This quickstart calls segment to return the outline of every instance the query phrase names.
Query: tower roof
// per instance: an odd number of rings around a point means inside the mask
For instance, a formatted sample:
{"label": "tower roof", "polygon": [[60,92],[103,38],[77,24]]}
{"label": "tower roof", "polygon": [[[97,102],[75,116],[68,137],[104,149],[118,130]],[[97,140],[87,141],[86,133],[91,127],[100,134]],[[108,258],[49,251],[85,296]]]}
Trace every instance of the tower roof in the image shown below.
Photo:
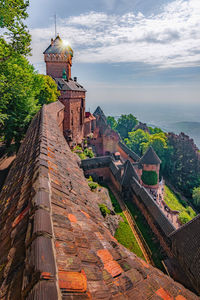
{"label": "tower roof", "polygon": [[53,40],[52,38],[51,43],[49,46],[43,53],[44,54],[70,54],[73,58],[73,52],[72,48],[68,45],[65,45],[62,40],[59,36],[59,35]]}
{"label": "tower roof", "polygon": [[161,161],[156,153],[152,147],[151,145],[145,153],[140,160],[140,164],[161,164]]}
{"label": "tower roof", "polygon": [[104,113],[100,107],[101,106],[98,106],[93,114],[95,117],[99,116],[103,118],[106,123],[107,123],[107,121],[106,117]]}
{"label": "tower roof", "polygon": [[127,160],[124,165],[124,174],[122,178],[122,186],[129,186],[130,184],[130,182],[133,176],[138,182],[139,180],[139,178],[137,174],[135,169],[131,163],[130,160]]}

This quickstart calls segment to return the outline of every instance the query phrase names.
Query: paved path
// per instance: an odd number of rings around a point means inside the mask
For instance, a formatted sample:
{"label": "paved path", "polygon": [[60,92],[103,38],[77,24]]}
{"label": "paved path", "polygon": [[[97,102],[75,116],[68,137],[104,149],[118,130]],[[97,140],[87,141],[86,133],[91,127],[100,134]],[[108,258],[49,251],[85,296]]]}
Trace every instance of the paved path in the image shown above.
{"label": "paved path", "polygon": [[125,216],[126,217],[132,231],[139,245],[147,263],[154,265],[154,264],[151,257],[150,250],[145,242],[138,233],[136,228],[136,224],[131,214],[126,206],[124,202],[121,198],[115,187],[111,184],[109,184],[109,187],[116,198]]}

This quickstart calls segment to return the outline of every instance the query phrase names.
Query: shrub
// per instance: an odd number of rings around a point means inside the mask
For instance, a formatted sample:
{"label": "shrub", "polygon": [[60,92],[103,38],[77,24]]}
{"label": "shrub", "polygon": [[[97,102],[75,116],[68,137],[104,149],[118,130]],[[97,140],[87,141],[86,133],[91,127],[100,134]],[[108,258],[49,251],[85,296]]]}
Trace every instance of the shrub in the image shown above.
{"label": "shrub", "polygon": [[158,181],[158,176],[156,172],[154,171],[147,171],[143,170],[141,178],[144,184],[149,185],[156,185]]}
{"label": "shrub", "polygon": [[92,158],[94,157],[94,155],[93,151],[87,148],[84,150],[84,153],[87,157]]}
{"label": "shrub", "polygon": [[80,158],[81,160],[86,159],[86,157],[84,153],[76,153]]}
{"label": "shrub", "polygon": [[178,217],[180,222],[183,224],[184,224],[188,222],[192,219],[188,214],[187,212],[183,211],[181,213],[180,211],[179,217]]}
{"label": "shrub", "polygon": [[99,206],[102,216],[105,218],[107,214],[110,214],[111,212],[107,207],[105,204],[99,204]]}
{"label": "shrub", "polygon": [[186,210],[189,215],[193,218],[196,216],[196,212],[191,208],[193,207],[187,206]]}
{"label": "shrub", "polygon": [[88,182],[88,186],[89,186],[91,190],[95,190],[98,186],[98,184],[94,182]]}

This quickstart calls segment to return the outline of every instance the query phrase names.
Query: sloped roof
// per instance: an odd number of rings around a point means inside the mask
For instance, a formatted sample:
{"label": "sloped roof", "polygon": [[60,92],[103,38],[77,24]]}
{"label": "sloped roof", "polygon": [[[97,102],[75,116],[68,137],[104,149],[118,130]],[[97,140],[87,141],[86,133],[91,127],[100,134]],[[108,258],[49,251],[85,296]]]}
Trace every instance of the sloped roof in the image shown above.
{"label": "sloped roof", "polygon": [[194,284],[199,287],[199,294],[200,292],[200,214],[193,219],[189,222],[180,227],[180,228],[171,234],[170,237],[172,241],[172,250],[175,256],[179,258],[179,261],[184,271],[188,274],[188,270]]}
{"label": "sloped roof", "polygon": [[63,41],[62,40],[58,35],[51,43],[48,47],[43,53],[44,54],[61,54],[61,53],[66,55],[70,55],[69,54],[73,57],[73,52],[72,48],[68,45],[64,45]]}
{"label": "sloped roof", "polygon": [[71,152],[56,122],[57,114],[56,107],[53,103],[47,106],[43,106],[42,110],[36,115],[29,128],[8,176],[0,196],[0,298],[8,300],[19,299],[46,299],[50,300],[63,299],[151,299],[158,299],[159,295],[175,297],[182,295],[188,300],[198,299],[195,295],[126,249],[116,241],[104,224],[104,219],[101,215],[96,200],[96,194],[90,191],[87,181],[84,177],[83,172],[78,166],[79,158]]}
{"label": "sloped roof", "polygon": [[122,186],[130,186],[130,183],[133,177],[138,181],[139,181],[139,178],[137,174],[135,169],[129,160],[127,160],[124,165],[124,173],[122,179]]}
{"label": "sloped roof", "polygon": [[139,162],[141,164],[161,164],[161,161],[158,156],[154,150],[152,146],[151,145],[142,157]]}
{"label": "sloped roof", "polygon": [[83,86],[78,83],[78,82],[71,79],[67,80],[68,79],[58,78],[54,78],[55,82],[56,81],[58,88],[58,90],[67,91],[81,91],[86,92],[86,91]]}
{"label": "sloped roof", "polygon": [[104,120],[107,125],[107,119],[104,113],[100,107],[101,106],[98,106],[93,114],[95,117],[99,116],[100,117]]}

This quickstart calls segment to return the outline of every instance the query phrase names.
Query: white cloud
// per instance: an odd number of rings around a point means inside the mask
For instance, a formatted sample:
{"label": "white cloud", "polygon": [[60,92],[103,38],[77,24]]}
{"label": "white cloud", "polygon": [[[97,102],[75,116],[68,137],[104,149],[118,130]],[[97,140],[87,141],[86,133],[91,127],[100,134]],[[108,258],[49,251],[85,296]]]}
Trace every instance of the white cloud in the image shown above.
{"label": "white cloud", "polygon": [[[75,51],[75,60],[82,62],[140,62],[155,65],[159,67],[177,67],[200,66],[200,0],[176,0],[165,6],[159,14],[146,17],[140,12],[136,15],[132,12],[122,15],[109,15],[105,13],[90,12],[86,14],[81,15],[59,20],[59,32],[62,38],[70,41]],[[33,56],[31,59],[33,63],[38,63],[43,60],[42,53],[49,44],[51,36],[54,31],[53,28],[39,29],[41,28],[31,30],[33,41],[32,45],[33,49]]]}

